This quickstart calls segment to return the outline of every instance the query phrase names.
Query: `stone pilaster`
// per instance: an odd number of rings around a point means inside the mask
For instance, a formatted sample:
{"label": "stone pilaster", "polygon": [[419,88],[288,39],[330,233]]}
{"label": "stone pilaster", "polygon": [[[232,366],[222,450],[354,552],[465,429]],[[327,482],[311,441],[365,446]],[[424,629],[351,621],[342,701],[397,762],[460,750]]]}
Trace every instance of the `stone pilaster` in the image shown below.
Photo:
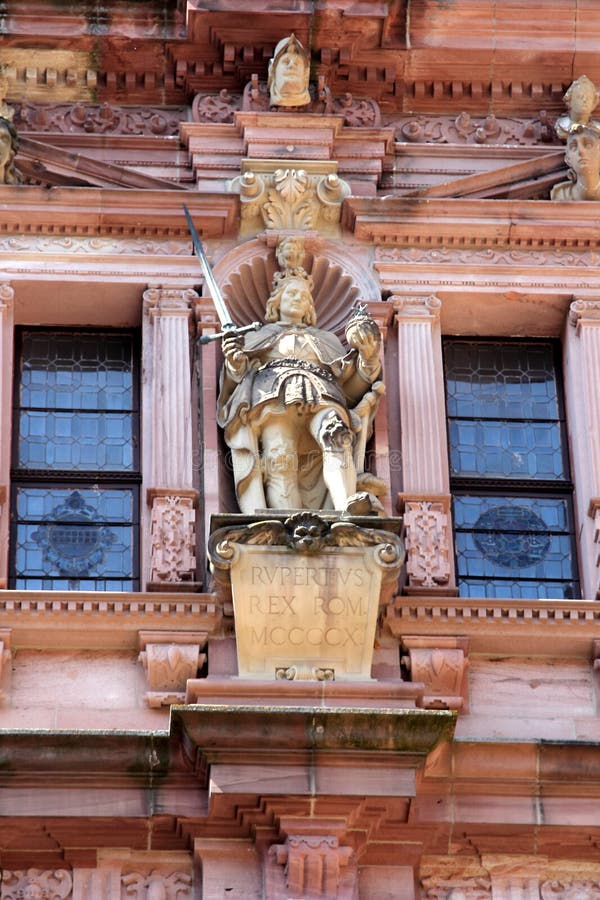
{"label": "stone pilaster", "polygon": [[150,474],[146,482],[146,495],[151,512],[149,525],[150,535],[149,588],[180,590],[189,586],[195,576],[195,507],[197,498],[193,485],[192,398],[191,394],[190,329],[192,305],[199,297],[194,290],[151,287],[144,294],[144,305],[149,325],[145,330],[145,352],[146,370],[150,372],[149,398],[150,410],[150,433],[145,435],[150,444],[150,458],[146,458]]}
{"label": "stone pilaster", "polygon": [[398,334],[399,400],[402,429],[401,447],[402,455],[403,492],[399,499],[399,506],[405,517],[407,548],[407,593],[455,593],[455,585],[450,504],[448,457],[440,320],[441,301],[437,297],[393,296]]}
{"label": "stone pilaster", "polygon": [[6,588],[8,569],[7,549],[9,542],[9,520],[8,487],[10,480],[12,416],[12,397],[11,393],[13,360],[13,324],[14,290],[10,283],[3,281],[0,285],[0,426],[2,430],[2,440],[0,444],[0,546],[4,548],[0,556],[0,588]]}
{"label": "stone pilaster", "polygon": [[586,440],[573,441],[571,447],[572,461],[577,487],[577,519],[576,532],[581,543],[580,557],[582,564],[582,591],[584,597],[593,598],[599,590],[600,538],[600,457],[597,451],[600,440],[600,300],[575,299],[570,307],[569,322],[572,327],[568,329],[566,344],[566,392],[568,401],[569,419],[573,433],[586,435]]}

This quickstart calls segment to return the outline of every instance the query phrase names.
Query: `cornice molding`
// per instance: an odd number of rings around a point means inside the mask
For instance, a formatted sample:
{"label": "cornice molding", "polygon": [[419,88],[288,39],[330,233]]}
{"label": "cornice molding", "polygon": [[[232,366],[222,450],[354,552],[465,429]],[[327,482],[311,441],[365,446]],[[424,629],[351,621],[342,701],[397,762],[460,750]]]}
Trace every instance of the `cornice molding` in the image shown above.
{"label": "cornice molding", "polygon": [[2,207],[0,234],[40,234],[135,237],[162,238],[189,238],[189,231],[183,211],[184,202],[188,207],[197,229],[206,238],[216,238],[235,232],[239,218],[239,198],[232,194],[205,194],[183,190],[154,190],[72,187],[43,188],[23,186],[1,186],[0,191],[0,203]]}
{"label": "cornice molding", "polygon": [[502,248],[581,250],[594,250],[600,248],[600,233],[597,228],[598,203],[558,203],[540,200],[500,200],[403,198],[390,196],[378,198],[350,197],[345,201],[342,222],[357,240],[387,247],[444,248],[479,250]]}

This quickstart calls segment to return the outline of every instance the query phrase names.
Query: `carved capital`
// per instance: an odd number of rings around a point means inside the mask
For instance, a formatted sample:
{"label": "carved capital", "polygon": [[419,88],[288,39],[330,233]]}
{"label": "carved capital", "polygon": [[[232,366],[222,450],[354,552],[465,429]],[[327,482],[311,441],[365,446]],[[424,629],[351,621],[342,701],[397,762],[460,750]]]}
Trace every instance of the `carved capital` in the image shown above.
{"label": "carved capital", "polygon": [[141,898],[155,897],[164,900],[184,900],[192,895],[192,878],[190,874],[178,871],[168,874],[154,870],[148,874],[137,872],[130,872],[122,874],[121,881],[123,892],[123,896],[141,900]]}
{"label": "carved capital", "polygon": [[297,168],[291,168],[288,160],[271,161],[267,164],[252,160],[243,167],[243,173],[237,181],[241,203],[241,219],[246,227],[258,230],[261,226],[271,230],[305,230],[314,229],[323,230],[340,222],[342,201],[350,194],[350,187],[346,181],[338,176],[335,163],[296,162]]}
{"label": "carved capital", "polygon": [[152,506],[151,517],[151,581],[153,585],[159,585],[162,591],[174,585],[187,585],[194,580],[196,568],[195,547],[195,520],[196,516],[195,503],[196,494],[192,491],[176,493],[156,490],[149,493],[149,500]]}
{"label": "carved capital", "polygon": [[171,315],[190,318],[193,306],[200,297],[195,290],[191,288],[182,289],[178,288],[165,288],[157,286],[150,286],[143,294],[145,312],[149,314],[151,321],[160,316]]}
{"label": "carved capital", "polygon": [[593,300],[577,298],[571,303],[569,310],[569,323],[578,329],[584,321],[596,324],[600,324],[600,300]]}
{"label": "carved capital", "polygon": [[0,282],[0,312],[12,308],[14,300],[14,289],[10,282]]}
{"label": "carved capital", "polygon": [[205,649],[208,637],[206,632],[140,632],[139,639],[141,650],[139,658],[146,672],[150,690],[145,696],[150,707],[168,706],[173,703],[185,703],[187,679],[196,678],[198,670],[206,662],[206,654],[200,651]]}
{"label": "carved capital", "polygon": [[[329,835],[289,835],[285,844],[273,845],[268,851],[266,881],[270,885],[269,896],[311,897],[332,900],[344,900],[356,897],[357,868],[353,850],[349,847],[340,847],[337,837]],[[285,890],[285,894],[275,893],[277,888]]]}
{"label": "carved capital", "polygon": [[441,637],[429,638],[408,636],[402,639],[406,653],[403,657],[403,664],[410,673],[412,682],[422,682],[425,686],[424,695],[419,705],[431,709],[465,709],[468,705],[468,685],[466,675],[468,663],[467,654],[469,641],[465,638],[445,638]]}
{"label": "carved capital", "polygon": [[450,511],[450,497],[446,495],[423,496],[401,495],[399,505],[403,513],[407,559],[406,567],[408,579],[407,594],[428,593],[455,591],[452,557]]}
{"label": "carved capital", "polygon": [[67,869],[45,870],[30,867],[30,869],[13,871],[3,870],[2,875],[2,900],[64,900],[71,895],[73,881],[71,873]]}
{"label": "carved capital", "polygon": [[400,324],[404,321],[417,320],[439,320],[441,313],[442,302],[436,295],[422,296],[407,295],[409,296],[393,295],[388,302],[392,303],[395,311],[397,324]]}

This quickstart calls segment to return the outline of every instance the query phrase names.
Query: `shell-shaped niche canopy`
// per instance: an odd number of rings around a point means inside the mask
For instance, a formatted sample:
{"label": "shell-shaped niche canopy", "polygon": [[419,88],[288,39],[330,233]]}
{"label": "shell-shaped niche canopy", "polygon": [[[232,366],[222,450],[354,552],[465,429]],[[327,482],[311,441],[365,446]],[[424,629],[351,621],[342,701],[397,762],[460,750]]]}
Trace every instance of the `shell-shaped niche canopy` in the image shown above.
{"label": "shell-shaped niche canopy", "polygon": [[[353,250],[332,245],[332,247],[323,246],[313,251],[307,246],[304,264],[305,269],[311,274],[314,284],[313,295],[319,328],[336,333],[342,339],[352,306],[358,301],[380,300],[378,287],[372,275],[350,257]],[[220,260],[215,267],[215,276],[220,285],[233,319],[240,326],[254,321],[264,321],[266,303],[271,291],[273,276],[278,267],[273,249],[268,249],[262,241],[254,240],[238,247]]]}

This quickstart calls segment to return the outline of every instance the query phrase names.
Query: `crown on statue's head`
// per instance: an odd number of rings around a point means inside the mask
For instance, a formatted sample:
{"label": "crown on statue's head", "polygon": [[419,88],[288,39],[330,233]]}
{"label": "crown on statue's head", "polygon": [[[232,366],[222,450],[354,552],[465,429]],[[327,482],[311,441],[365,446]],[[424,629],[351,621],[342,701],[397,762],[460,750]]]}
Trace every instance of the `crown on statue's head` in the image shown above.
{"label": "crown on statue's head", "polygon": [[294,280],[303,280],[306,284],[307,289],[312,293],[314,284],[312,277],[306,271],[303,266],[295,266],[281,271],[276,271],[273,276],[272,285],[272,291],[274,292],[285,288],[286,284]]}

